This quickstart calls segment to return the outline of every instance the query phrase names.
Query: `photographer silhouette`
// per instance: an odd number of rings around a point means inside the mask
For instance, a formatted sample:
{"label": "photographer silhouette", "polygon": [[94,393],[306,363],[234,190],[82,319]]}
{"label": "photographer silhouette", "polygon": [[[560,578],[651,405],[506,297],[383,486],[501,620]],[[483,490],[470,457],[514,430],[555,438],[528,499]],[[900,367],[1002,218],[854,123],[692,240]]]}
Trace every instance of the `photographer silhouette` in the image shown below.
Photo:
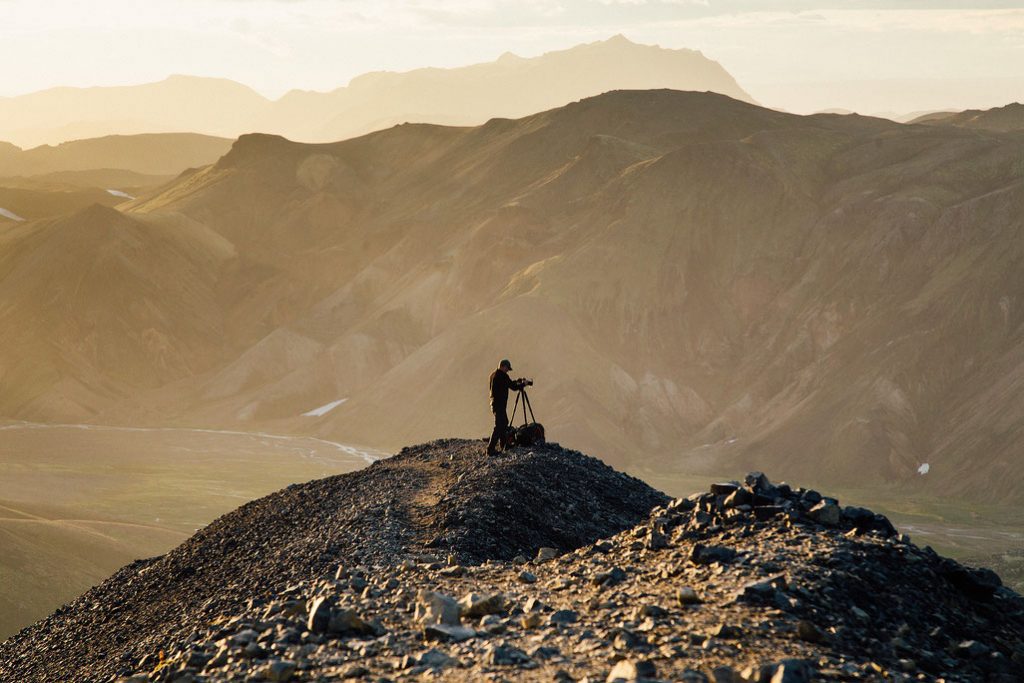
{"label": "photographer silhouette", "polygon": [[490,394],[490,405],[494,418],[494,428],[487,447],[487,455],[495,455],[498,451],[498,447],[508,431],[509,423],[507,412],[508,395],[510,390],[520,391],[527,386],[532,386],[533,381],[529,379],[512,379],[508,374],[512,369],[509,359],[502,359],[497,369],[491,373],[489,382]]}

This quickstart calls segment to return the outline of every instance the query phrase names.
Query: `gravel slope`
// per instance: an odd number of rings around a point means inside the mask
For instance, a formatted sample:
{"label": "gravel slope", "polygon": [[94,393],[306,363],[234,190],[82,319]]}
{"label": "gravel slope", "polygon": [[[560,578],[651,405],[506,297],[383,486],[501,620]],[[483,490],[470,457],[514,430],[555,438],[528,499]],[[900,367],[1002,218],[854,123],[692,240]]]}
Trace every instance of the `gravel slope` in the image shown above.
{"label": "gravel slope", "polygon": [[164,557],[135,563],[60,611],[0,645],[0,680],[195,683],[226,681],[442,680],[447,681],[647,681],[803,683],[811,681],[1019,681],[1024,661],[1024,600],[988,570],[967,568],[899,535],[885,516],[753,473],[743,482],[723,482],[689,498],[673,500],[585,455],[551,444],[488,458],[481,441],[443,440],[408,449],[361,471],[286,488],[224,516]]}
{"label": "gravel slope", "polygon": [[643,524],[558,557],[554,549],[540,550],[532,563],[524,557],[463,567],[456,559],[411,554],[387,565],[341,566],[334,574],[292,586],[267,602],[215,619],[191,639],[177,642],[166,658],[151,657],[140,664],[135,681],[369,680],[520,681],[647,681],[795,683],[814,681],[1019,681],[1024,659],[1024,601],[987,570],[968,569],[898,535],[886,518],[857,507],[843,507],[813,491],[773,485],[756,473],[745,484],[717,483],[711,491],[655,508]]}
{"label": "gravel slope", "polygon": [[634,525],[666,497],[638,480],[617,472],[593,458],[552,445],[488,459],[481,441],[443,440],[405,450],[359,471],[293,486],[247,504],[211,523],[177,548],[162,557],[135,562],[68,605],[0,645],[0,681],[101,680],[133,670],[140,658],[164,649],[219,615],[232,613],[286,589],[290,584],[332,573],[339,563],[390,563],[406,554],[439,547],[466,562],[533,552],[542,545],[571,550]]}

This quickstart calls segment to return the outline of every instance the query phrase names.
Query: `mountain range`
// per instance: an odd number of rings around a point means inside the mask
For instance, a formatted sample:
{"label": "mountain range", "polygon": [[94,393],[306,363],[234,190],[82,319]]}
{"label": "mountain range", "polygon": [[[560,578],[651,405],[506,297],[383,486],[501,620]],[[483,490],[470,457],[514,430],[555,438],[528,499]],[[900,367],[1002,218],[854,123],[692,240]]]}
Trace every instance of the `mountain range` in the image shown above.
{"label": "mountain range", "polygon": [[53,146],[43,145],[29,149],[22,149],[10,143],[0,143],[0,177],[60,174],[67,176],[74,172],[96,171],[101,169],[128,171],[138,174],[158,176],[176,175],[188,167],[209,165],[229,150],[233,140],[191,133],[167,133],[161,134],[119,135],[70,141]]}
{"label": "mountain range", "polygon": [[967,110],[959,112],[938,112],[921,116],[913,119],[912,123],[947,125],[1001,132],[1008,132],[1024,130],[1024,104],[1015,102],[1005,106],[986,110]]}
{"label": "mountain range", "polygon": [[245,86],[226,79],[173,76],[160,82],[134,86],[83,88],[63,87],[0,100],[0,138],[24,147],[112,135],[185,131],[232,138],[251,132],[275,133],[310,142],[335,141],[408,121],[460,125],[478,125],[493,117],[519,117],[615,89],[672,88],[686,90],[708,90],[751,101],[733,78],[718,64],[696,51],[636,44],[621,36],[525,59],[508,52],[493,62],[452,69],[425,68],[403,73],[377,72],[360,75],[347,85],[328,92],[292,91],[273,101]]}
{"label": "mountain range", "polygon": [[485,378],[499,357],[510,356],[517,373],[535,377],[534,406],[552,437],[629,467],[730,472],[749,466],[841,485],[892,486],[906,492],[990,500],[1021,500],[1021,470],[1013,448],[1024,421],[1020,372],[1024,180],[1020,135],[953,126],[909,125],[856,116],[784,114],[716,94],[661,90],[612,92],[517,120],[495,119],[477,127],[403,125],[334,144],[301,144],[271,135],[243,135],[220,160],[124,204],[21,224],[0,236],[2,414],[19,419],[270,429],[312,434],[390,449],[401,444],[454,433],[483,435],[489,430]]}
{"label": "mountain range", "polygon": [[42,146],[25,150],[9,143],[0,143],[0,225],[61,215],[83,209],[94,204],[114,206],[171,180],[185,169],[212,164],[230,148],[232,140],[188,133],[123,135],[66,142],[55,146]]}

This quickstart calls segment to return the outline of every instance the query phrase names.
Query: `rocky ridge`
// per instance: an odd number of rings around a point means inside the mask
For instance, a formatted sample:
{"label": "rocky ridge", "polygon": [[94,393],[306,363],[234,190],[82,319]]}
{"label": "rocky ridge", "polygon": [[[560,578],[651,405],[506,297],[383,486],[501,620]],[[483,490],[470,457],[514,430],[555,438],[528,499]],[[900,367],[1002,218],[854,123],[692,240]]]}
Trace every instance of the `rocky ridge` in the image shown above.
{"label": "rocky ridge", "polygon": [[483,442],[449,439],[414,447],[355,472],[295,485],[244,505],[203,528],[183,544],[163,556],[135,562],[43,620],[0,644],[0,681],[108,680],[135,671],[155,653],[173,651],[175,643],[187,642],[223,615],[243,614],[297,585],[311,585],[320,577],[334,575],[337,566],[387,566],[434,551],[453,556],[461,564],[479,563],[491,558],[509,558],[544,546],[567,552],[633,526],[668,498],[637,479],[616,471],[596,459],[552,444],[486,459]]}
{"label": "rocky ridge", "polygon": [[709,491],[656,506],[644,522],[616,535],[565,553],[541,546],[534,555],[467,566],[452,554],[407,554],[388,564],[340,565],[333,574],[298,583],[235,614],[223,615],[168,651],[163,659],[150,655],[128,681],[373,680],[711,681],[715,683],[837,680],[1014,681],[1024,665],[1024,601],[988,570],[967,568],[914,544],[884,517],[808,490],[770,483],[762,473],[752,473],[745,481],[714,484]]}
{"label": "rocky ridge", "polygon": [[163,558],[135,563],[52,616],[0,645],[0,678],[7,680],[105,680],[170,682],[369,680],[740,681],[872,680],[1012,681],[1024,665],[1024,601],[988,570],[968,568],[912,543],[882,515],[752,473],[745,481],[714,484],[708,492],[673,500],[585,455],[548,445],[485,459],[481,441],[445,440],[410,449],[359,472],[291,487],[224,516]]}

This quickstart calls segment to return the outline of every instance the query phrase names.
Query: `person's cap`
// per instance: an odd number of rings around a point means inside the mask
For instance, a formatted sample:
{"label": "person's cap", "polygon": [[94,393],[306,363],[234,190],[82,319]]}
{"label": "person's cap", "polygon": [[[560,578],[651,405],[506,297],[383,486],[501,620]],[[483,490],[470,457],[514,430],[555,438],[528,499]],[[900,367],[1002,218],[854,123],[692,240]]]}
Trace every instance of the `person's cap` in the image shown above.
{"label": "person's cap", "polygon": [[512,368],[511,362],[507,359],[502,359],[499,364],[499,367],[507,367],[510,371]]}

